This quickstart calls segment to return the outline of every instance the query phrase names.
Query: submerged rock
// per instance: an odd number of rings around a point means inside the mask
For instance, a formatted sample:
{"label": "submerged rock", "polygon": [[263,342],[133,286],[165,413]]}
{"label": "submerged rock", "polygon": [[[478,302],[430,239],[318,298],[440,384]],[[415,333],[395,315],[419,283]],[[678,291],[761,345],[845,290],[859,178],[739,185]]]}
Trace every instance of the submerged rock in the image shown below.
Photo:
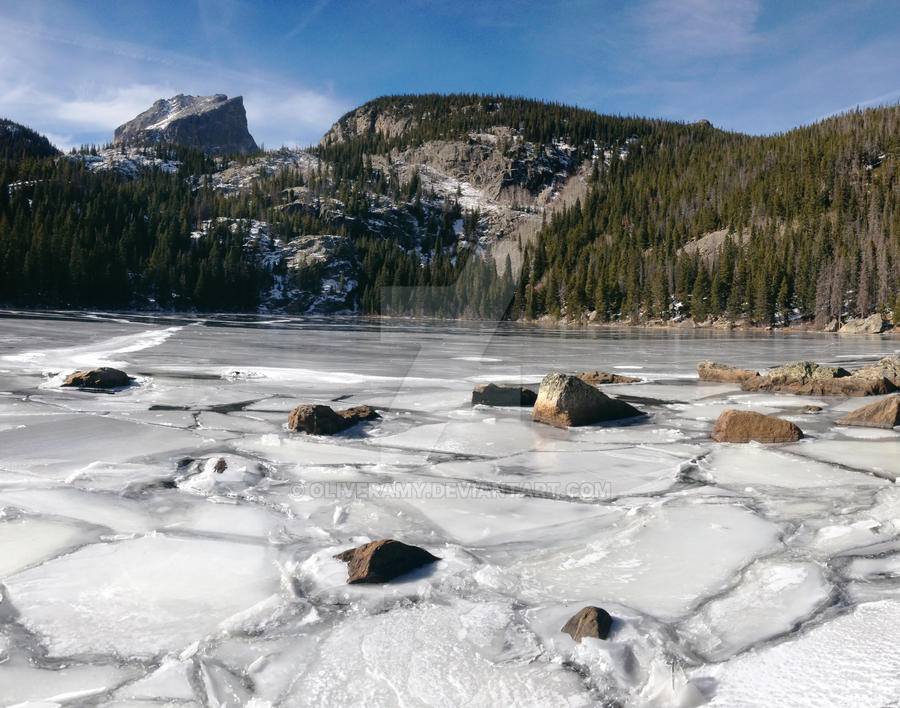
{"label": "submerged rock", "polygon": [[852,373],[843,368],[827,366],[807,361],[801,361],[774,368],[764,376],[746,380],[740,385],[743,391],[764,391],[790,393],[800,395],[841,395],[855,397],[888,393],[898,388],[885,377],[873,374],[861,375],[857,372]]}
{"label": "submerged rock", "polygon": [[532,417],[535,422],[540,422],[559,427],[586,425],[599,422],[635,417],[645,414],[626,402],[611,398],[577,377],[559,373],[548,374],[542,381]]}
{"label": "submerged rock", "polygon": [[122,371],[108,366],[94,369],[74,372],[68,376],[62,386],[67,387],[110,389],[129,386],[135,379]]}
{"label": "submerged rock", "polygon": [[896,394],[857,409],[837,421],[839,425],[882,428],[890,429],[900,424],[900,394]]}
{"label": "submerged rock", "polygon": [[714,425],[711,437],[718,442],[737,443],[746,443],[752,441],[763,443],[775,443],[794,442],[804,436],[799,427],[789,421],[773,416],[764,415],[756,412],[731,409],[723,412],[719,417]]}
{"label": "submerged rock", "polygon": [[589,371],[576,374],[579,379],[590,385],[630,383],[638,383],[643,380],[639,378],[598,371]]}
{"label": "submerged rock", "polygon": [[604,609],[594,606],[586,606],[567,621],[560,631],[568,634],[579,644],[584,637],[607,639],[612,623],[612,618]]}
{"label": "submerged rock", "polygon": [[533,406],[537,398],[537,393],[525,387],[513,385],[488,383],[476,386],[473,391],[472,398],[473,405],[478,404],[492,406]]}
{"label": "submerged rock", "polygon": [[380,417],[376,411],[368,406],[360,406],[340,411],[336,411],[325,405],[308,404],[299,406],[290,412],[288,422],[289,429],[316,435],[332,435],[347,429],[362,421],[372,420]]}
{"label": "submerged rock", "polygon": [[852,319],[846,322],[838,331],[841,334],[877,334],[882,332],[885,327],[885,323],[881,315],[877,313],[866,318]]}
{"label": "submerged rock", "polygon": [[712,382],[741,383],[749,379],[760,376],[757,371],[739,369],[735,367],[711,361],[698,362],[697,369],[700,381]]}
{"label": "submerged rock", "polygon": [[348,584],[367,583],[384,583],[440,559],[424,549],[391,539],[380,539],[335,555],[334,558],[348,563]]}

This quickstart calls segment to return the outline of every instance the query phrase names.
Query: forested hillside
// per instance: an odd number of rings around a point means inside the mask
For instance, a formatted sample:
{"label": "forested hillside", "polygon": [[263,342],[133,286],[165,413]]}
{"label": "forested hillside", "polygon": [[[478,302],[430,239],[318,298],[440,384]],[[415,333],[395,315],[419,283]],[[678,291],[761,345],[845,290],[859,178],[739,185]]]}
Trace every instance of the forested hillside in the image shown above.
{"label": "forested hillside", "polygon": [[[408,312],[453,317],[564,317],[636,322],[684,316],[742,318],[767,324],[900,310],[900,107],[857,111],[773,137],[753,137],[720,131],[706,123],[688,124],[600,115],[584,110],[518,98],[432,95],[382,97],[339,119],[316,149],[211,158],[189,148],[161,145],[137,154],[109,147],[73,155],[0,146],[0,302],[17,305],[253,311],[261,307],[298,311]],[[490,257],[501,247],[523,252],[519,274],[507,257]],[[407,289],[449,286],[422,299]],[[564,207],[567,188],[582,185]],[[521,227],[534,222],[536,237]]]}

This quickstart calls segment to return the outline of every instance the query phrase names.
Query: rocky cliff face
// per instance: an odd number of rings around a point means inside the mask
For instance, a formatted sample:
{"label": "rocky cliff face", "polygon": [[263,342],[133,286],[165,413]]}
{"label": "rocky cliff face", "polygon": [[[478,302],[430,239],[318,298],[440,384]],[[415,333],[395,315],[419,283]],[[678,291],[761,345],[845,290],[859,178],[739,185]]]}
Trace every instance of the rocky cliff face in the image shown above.
{"label": "rocky cliff face", "polygon": [[158,100],[148,109],[132,120],[118,127],[114,134],[114,145],[144,146],[165,142],[185,145],[206,151],[209,155],[219,155],[229,153],[246,153],[258,150],[258,146],[248,131],[246,115],[241,96],[229,99],[224,93],[208,96],[188,96],[180,94],[171,98]]}
{"label": "rocky cliff face", "polygon": [[[575,159],[573,148],[560,141],[542,145],[527,141],[516,127],[495,125],[487,129],[452,137],[415,141],[371,158],[374,167],[385,172],[393,171],[403,181],[409,181],[415,174],[426,190],[442,198],[456,199],[465,210],[477,210],[489,239],[484,244],[500,263],[509,255],[515,270],[519,267],[522,243],[532,239],[540,226],[543,217],[584,194],[592,163]],[[320,146],[324,148],[359,139],[383,138],[389,140],[403,137],[432,118],[426,110],[418,110],[412,105],[384,106],[365,104],[342,117],[321,139]],[[460,106],[457,111],[474,110],[474,106]],[[600,148],[597,159],[604,158]]]}

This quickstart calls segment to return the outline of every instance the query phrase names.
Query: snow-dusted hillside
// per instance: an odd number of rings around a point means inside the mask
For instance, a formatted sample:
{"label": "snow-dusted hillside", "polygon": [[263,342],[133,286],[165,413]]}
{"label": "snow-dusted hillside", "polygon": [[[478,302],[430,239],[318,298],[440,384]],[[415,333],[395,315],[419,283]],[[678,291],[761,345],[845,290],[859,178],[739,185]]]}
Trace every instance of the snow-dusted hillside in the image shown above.
{"label": "snow-dusted hillside", "polygon": [[158,157],[153,149],[145,148],[120,146],[97,150],[96,154],[90,153],[79,153],[66,155],[65,159],[84,163],[87,170],[94,172],[115,171],[126,177],[135,178],[145,172],[155,168],[172,173],[176,172],[181,163],[173,159]]}

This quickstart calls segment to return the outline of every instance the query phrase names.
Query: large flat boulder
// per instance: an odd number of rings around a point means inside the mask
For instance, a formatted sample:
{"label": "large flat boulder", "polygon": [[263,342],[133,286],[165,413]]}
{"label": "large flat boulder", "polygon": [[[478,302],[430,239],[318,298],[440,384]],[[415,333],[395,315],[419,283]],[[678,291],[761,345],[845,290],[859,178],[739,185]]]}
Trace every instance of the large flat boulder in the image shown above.
{"label": "large flat boulder", "polygon": [[94,369],[74,372],[67,377],[62,386],[69,387],[104,389],[114,389],[128,386],[135,380],[123,371],[109,367],[101,367]]}
{"label": "large flat boulder", "polygon": [[630,418],[645,414],[627,403],[608,396],[575,376],[558,373],[553,373],[545,376],[541,383],[532,418],[535,421],[563,428],[591,424],[606,421]]}
{"label": "large flat boulder", "polygon": [[886,379],[892,383],[895,387],[900,388],[900,354],[895,354],[883,358],[874,364],[863,367],[852,372],[853,377],[872,379]]}
{"label": "large flat boulder", "polygon": [[866,318],[852,319],[846,322],[838,331],[839,334],[880,334],[885,328],[885,323],[881,315],[877,313]]}
{"label": "large flat boulder", "polygon": [[537,398],[537,393],[525,387],[513,385],[488,383],[475,386],[472,396],[473,405],[477,404],[491,406],[533,406]]}
{"label": "large flat boulder", "polygon": [[860,376],[856,373],[852,374],[844,368],[828,366],[802,360],[771,369],[766,375],[745,380],[741,385],[743,391],[762,391],[788,393],[799,395],[840,395],[854,397],[883,394],[893,392],[897,387],[885,378],[874,375]]}
{"label": "large flat boulder", "polygon": [[757,371],[741,369],[732,366],[710,361],[699,362],[697,368],[699,379],[706,382],[742,383],[745,381],[759,376]]}
{"label": "large flat boulder", "polygon": [[895,394],[852,411],[836,422],[840,425],[881,428],[890,429],[900,424],[900,394]]}
{"label": "large flat boulder", "polygon": [[391,539],[381,539],[343,552],[333,556],[337,559],[348,563],[348,584],[367,583],[384,583],[441,559],[424,549]]}
{"label": "large flat boulder", "polygon": [[639,378],[598,371],[588,371],[576,374],[577,377],[586,383],[594,386],[604,384],[638,383],[643,380]]}
{"label": "large flat boulder", "polygon": [[368,406],[360,406],[340,411],[336,411],[326,405],[314,404],[303,404],[292,410],[289,415],[288,426],[291,430],[317,435],[332,435],[347,429],[360,422],[376,419],[380,417],[376,411]]}
{"label": "large flat boulder", "polygon": [[585,636],[604,640],[608,637],[612,623],[612,619],[608,612],[601,608],[594,606],[586,606],[566,622],[560,631],[570,635],[579,644]]}
{"label": "large flat boulder", "polygon": [[789,421],[773,416],[764,415],[756,412],[728,409],[721,414],[714,425],[711,437],[718,442],[733,443],[746,443],[752,441],[763,443],[777,443],[794,442],[804,436],[799,427]]}

